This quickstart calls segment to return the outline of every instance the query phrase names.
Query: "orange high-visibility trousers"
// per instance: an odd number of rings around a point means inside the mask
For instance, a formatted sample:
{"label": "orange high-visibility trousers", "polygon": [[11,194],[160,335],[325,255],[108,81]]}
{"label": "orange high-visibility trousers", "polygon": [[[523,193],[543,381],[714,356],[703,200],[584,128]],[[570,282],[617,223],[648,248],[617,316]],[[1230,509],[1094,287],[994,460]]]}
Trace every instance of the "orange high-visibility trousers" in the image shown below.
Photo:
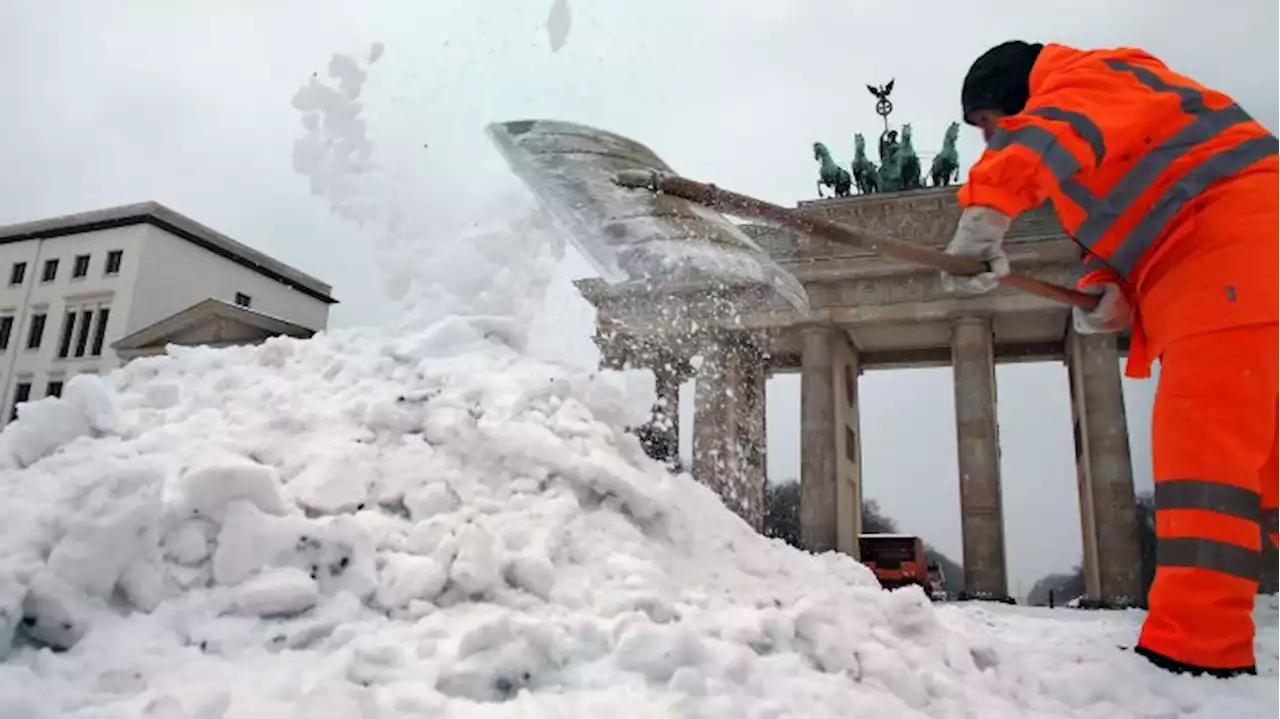
{"label": "orange high-visibility trousers", "polygon": [[1253,611],[1259,576],[1262,522],[1276,542],[1278,387],[1280,359],[1278,324],[1247,325],[1173,339],[1163,351],[1153,418],[1153,440],[1158,568],[1148,597],[1149,613],[1141,632],[1139,646],[1180,663],[1207,669],[1235,669],[1255,666]]}

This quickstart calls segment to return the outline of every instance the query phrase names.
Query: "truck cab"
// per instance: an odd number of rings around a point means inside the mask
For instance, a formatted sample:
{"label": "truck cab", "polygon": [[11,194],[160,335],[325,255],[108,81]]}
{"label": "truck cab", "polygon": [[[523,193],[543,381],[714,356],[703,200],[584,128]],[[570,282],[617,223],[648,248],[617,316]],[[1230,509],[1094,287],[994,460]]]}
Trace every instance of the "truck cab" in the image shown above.
{"label": "truck cab", "polygon": [[859,536],[860,561],[871,570],[885,589],[893,589],[910,585],[917,585],[931,598],[935,593],[921,539],[912,535],[889,534],[863,534]]}

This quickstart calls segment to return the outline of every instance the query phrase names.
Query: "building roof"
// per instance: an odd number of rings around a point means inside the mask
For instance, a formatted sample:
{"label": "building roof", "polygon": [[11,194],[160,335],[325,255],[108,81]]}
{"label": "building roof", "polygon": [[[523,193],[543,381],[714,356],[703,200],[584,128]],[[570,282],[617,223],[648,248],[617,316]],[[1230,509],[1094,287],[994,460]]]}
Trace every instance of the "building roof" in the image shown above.
{"label": "building roof", "polygon": [[338,303],[331,296],[332,286],[234,240],[159,203],[147,201],[0,227],[0,244],[52,238],[140,224],[149,224],[177,236],[262,275],[287,285],[300,292],[329,304]]}
{"label": "building roof", "polygon": [[315,334],[314,330],[283,319],[213,298],[208,298],[146,327],[140,329],[112,343],[111,348],[122,353],[168,344],[171,339],[189,329],[217,319],[225,319],[246,326],[261,330],[267,336],[282,335],[304,339],[311,337]]}

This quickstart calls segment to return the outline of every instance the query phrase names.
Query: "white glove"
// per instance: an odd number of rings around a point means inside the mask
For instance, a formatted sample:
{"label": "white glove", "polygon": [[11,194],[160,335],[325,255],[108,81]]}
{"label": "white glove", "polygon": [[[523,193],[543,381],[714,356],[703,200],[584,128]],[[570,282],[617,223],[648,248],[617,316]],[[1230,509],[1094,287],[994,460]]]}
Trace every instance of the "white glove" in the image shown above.
{"label": "white glove", "polygon": [[1132,324],[1133,310],[1119,286],[1113,283],[1103,283],[1086,287],[1080,290],[1088,294],[1102,295],[1094,310],[1086,311],[1077,307],[1073,309],[1073,324],[1076,331],[1081,334],[1115,333],[1124,330]]}
{"label": "white glove", "polygon": [[955,235],[945,249],[947,254],[971,258],[986,262],[992,270],[972,276],[956,276],[945,272],[941,273],[941,285],[946,292],[975,295],[990,292],[999,284],[999,279],[1010,272],[1008,259],[1002,248],[1002,239],[1013,221],[1009,216],[992,208],[974,206],[965,209],[961,216]]}

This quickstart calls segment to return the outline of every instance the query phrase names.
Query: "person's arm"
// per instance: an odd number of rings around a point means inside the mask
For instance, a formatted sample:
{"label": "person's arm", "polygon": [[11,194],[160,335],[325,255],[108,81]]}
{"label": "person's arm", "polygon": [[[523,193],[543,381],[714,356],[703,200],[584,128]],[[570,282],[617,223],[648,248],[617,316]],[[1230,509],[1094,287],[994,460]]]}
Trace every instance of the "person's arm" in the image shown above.
{"label": "person's arm", "polygon": [[1033,97],[1022,113],[1001,119],[981,158],[970,170],[968,181],[958,191],[958,200],[962,208],[982,206],[998,210],[1012,218],[1044,201],[1050,188],[1082,171],[1092,171],[1098,160],[1100,138],[1083,136],[1076,128],[1092,137],[1091,122],[1078,110],[1072,108],[1071,93],[1060,91]]}
{"label": "person's arm", "polygon": [[1085,272],[1076,284],[1078,290],[1099,296],[1099,303],[1092,311],[1086,311],[1074,306],[1072,313],[1074,326],[1079,333],[1086,334],[1118,332],[1130,326],[1133,320],[1135,302],[1131,294],[1131,289],[1116,272],[1096,256],[1084,250],[1082,258]]}

